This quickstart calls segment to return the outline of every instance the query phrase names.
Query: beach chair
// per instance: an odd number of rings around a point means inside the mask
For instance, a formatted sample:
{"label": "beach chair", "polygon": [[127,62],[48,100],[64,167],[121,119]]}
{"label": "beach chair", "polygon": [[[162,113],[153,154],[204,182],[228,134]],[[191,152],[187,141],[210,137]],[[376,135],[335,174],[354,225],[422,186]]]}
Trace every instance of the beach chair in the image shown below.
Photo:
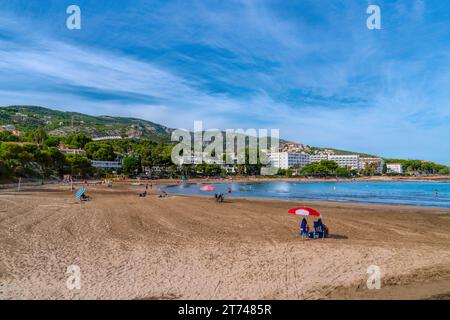
{"label": "beach chair", "polygon": [[308,238],[309,238],[309,232],[305,230],[300,230],[297,234],[297,236],[303,238],[303,239]]}

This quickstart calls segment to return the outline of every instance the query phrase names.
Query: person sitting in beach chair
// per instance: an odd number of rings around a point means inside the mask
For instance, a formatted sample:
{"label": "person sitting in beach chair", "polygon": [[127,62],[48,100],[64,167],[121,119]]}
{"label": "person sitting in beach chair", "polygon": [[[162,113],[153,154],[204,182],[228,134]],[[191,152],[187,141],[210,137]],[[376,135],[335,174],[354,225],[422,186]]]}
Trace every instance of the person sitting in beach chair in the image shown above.
{"label": "person sitting in beach chair", "polygon": [[159,195],[159,198],[162,198],[167,197],[167,193],[165,191],[161,191],[163,192]]}
{"label": "person sitting in beach chair", "polygon": [[92,198],[84,193],[82,195],[81,193],[80,200],[83,201],[90,201],[91,199]]}
{"label": "person sitting in beach chair", "polygon": [[309,231],[309,226],[306,219],[307,218],[303,218],[300,224],[300,231],[298,235],[302,237],[308,237]]}
{"label": "person sitting in beach chair", "polygon": [[313,233],[314,238],[323,238],[327,237],[328,233],[328,227],[324,224],[323,223],[321,219],[319,217],[318,221],[314,222],[314,235]]}
{"label": "person sitting in beach chair", "polygon": [[139,194],[139,197],[146,197],[147,193],[146,189],[145,191]]}

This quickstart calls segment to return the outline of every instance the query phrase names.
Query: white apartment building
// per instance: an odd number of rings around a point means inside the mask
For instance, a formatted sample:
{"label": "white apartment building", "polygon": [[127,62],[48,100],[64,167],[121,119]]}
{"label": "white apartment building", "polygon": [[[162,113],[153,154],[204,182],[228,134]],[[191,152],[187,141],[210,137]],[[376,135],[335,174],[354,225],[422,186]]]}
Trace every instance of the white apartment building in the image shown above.
{"label": "white apartment building", "polygon": [[123,138],[120,136],[105,136],[103,137],[98,137],[92,138],[92,141],[96,141],[109,140],[119,140]]}
{"label": "white apartment building", "polygon": [[287,169],[293,167],[294,165],[298,165],[301,167],[303,167],[310,163],[310,155],[305,153],[301,153],[279,152],[275,152],[270,154],[270,162],[272,166],[282,169]]}
{"label": "white apartment building", "polygon": [[325,154],[318,154],[314,155],[310,155],[310,161],[311,163],[315,162],[319,162],[323,160],[331,160],[337,163],[339,167],[354,169],[358,170],[360,168],[360,164],[359,155],[345,155]]}
{"label": "white apartment building", "polygon": [[360,160],[359,155],[328,155],[328,160],[330,160],[335,161],[338,165],[339,167],[354,169],[358,170],[360,167]]}
{"label": "white apartment building", "polygon": [[91,160],[91,163],[93,167],[107,169],[111,169],[120,168],[122,167],[122,163],[119,161],[103,161]]}
{"label": "white apartment building", "polygon": [[328,160],[328,156],[330,155],[326,154],[316,154],[314,155],[310,155],[310,161],[311,163],[323,161],[321,160]]}
{"label": "white apartment building", "polygon": [[363,169],[374,163],[378,166],[377,167],[376,173],[382,173],[385,162],[382,158],[370,157],[361,157],[360,160],[360,169]]}
{"label": "white apartment building", "polygon": [[396,163],[390,163],[392,164],[387,164],[387,171],[393,173],[397,173],[402,174],[403,172],[402,164]]}

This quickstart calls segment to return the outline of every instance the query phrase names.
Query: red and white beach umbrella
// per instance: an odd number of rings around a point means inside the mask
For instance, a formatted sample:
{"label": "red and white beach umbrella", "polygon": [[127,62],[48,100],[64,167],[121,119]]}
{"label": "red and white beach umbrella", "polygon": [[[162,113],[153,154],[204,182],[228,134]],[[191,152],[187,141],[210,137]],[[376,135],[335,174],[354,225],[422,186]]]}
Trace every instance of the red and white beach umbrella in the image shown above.
{"label": "red and white beach umbrella", "polygon": [[314,209],[307,207],[297,207],[289,210],[288,213],[294,215],[306,216],[321,217],[321,213]]}
{"label": "red and white beach umbrella", "polygon": [[208,185],[206,186],[204,186],[199,189],[202,191],[212,191],[216,189],[214,186]]}

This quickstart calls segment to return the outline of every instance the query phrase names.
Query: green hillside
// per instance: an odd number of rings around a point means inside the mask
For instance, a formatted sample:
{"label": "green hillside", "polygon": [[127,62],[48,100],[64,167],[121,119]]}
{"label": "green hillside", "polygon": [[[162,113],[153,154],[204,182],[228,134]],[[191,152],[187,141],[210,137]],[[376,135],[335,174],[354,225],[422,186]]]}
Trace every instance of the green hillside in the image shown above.
{"label": "green hillside", "polygon": [[67,112],[59,111],[37,106],[9,106],[0,108],[0,125],[13,125],[19,130],[26,131],[35,129],[43,126],[50,136],[64,136],[69,134],[82,132],[87,134],[94,138],[106,136],[121,136],[137,138],[146,138],[157,141],[165,141],[170,140],[170,136],[172,129],[166,127],[149,121],[135,118],[104,116],[95,116],[72,112]]}

